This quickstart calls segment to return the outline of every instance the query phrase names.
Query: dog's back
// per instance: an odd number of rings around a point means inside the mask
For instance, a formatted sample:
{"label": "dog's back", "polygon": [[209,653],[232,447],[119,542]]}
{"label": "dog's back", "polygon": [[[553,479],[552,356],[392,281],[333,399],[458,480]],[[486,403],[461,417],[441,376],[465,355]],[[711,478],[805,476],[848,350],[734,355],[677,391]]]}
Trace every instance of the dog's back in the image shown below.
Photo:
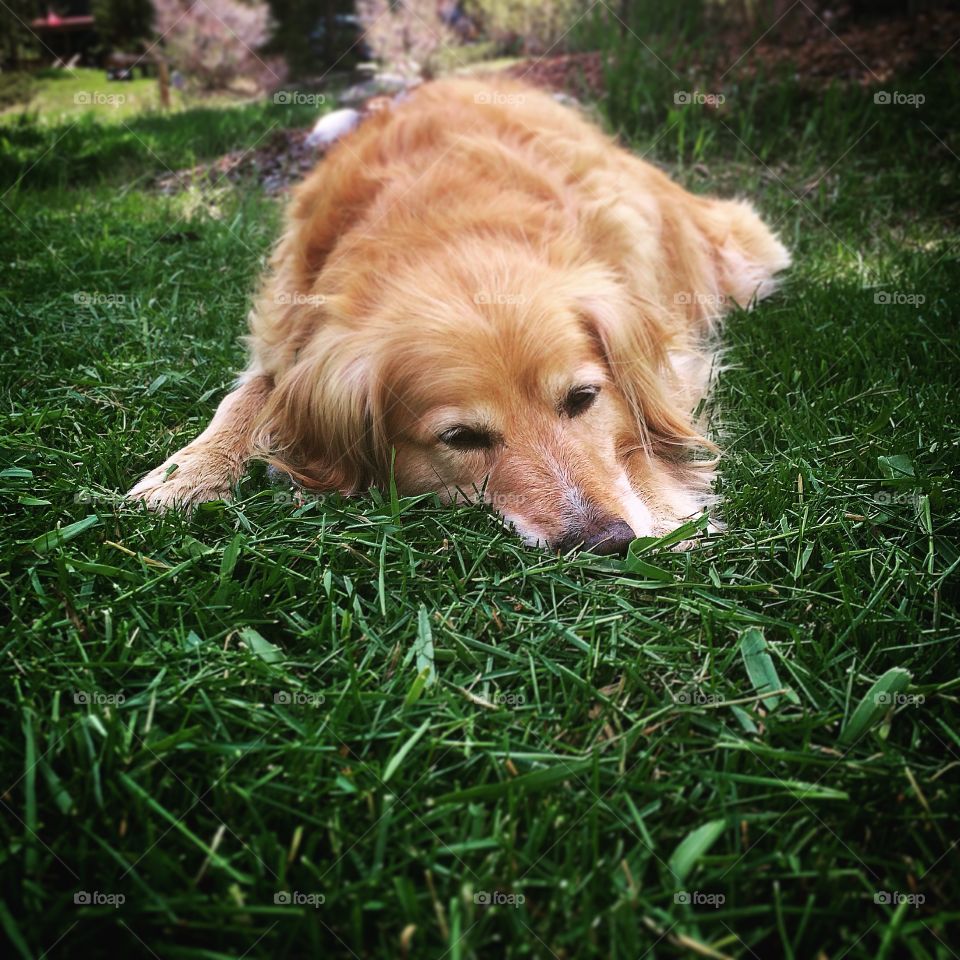
{"label": "dog's back", "polygon": [[[702,199],[687,193],[657,169],[626,152],[586,120],[545,93],[508,79],[453,79],[426,84],[390,108],[376,112],[338,142],[295,193],[288,209],[287,229],[273,260],[274,270],[251,317],[253,354],[259,367],[268,373],[282,370],[313,333],[321,298],[327,312],[360,317],[381,283],[411,257],[421,261],[434,250],[479,237],[530,244],[559,266],[588,260],[603,264],[626,281],[639,306],[682,334],[692,321],[697,332],[729,302],[747,303],[789,260],[788,254],[746,203]],[[717,254],[704,258],[704,243],[712,244]]]}

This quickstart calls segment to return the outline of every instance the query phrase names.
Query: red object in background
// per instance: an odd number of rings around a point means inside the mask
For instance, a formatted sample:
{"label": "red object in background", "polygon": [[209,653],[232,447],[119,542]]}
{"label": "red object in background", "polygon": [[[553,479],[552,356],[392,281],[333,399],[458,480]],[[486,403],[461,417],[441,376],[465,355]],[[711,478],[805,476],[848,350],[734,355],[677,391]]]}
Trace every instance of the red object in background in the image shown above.
{"label": "red object in background", "polygon": [[89,15],[61,17],[49,10],[46,17],[34,19],[30,25],[33,30],[54,30],[63,31],[92,28],[94,24],[94,17]]}

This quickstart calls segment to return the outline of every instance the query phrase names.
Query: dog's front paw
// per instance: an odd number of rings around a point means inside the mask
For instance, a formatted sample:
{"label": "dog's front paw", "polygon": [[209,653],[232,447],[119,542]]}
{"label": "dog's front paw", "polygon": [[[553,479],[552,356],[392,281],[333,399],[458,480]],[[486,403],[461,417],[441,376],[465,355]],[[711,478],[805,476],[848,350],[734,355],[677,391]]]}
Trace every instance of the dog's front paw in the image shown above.
{"label": "dog's front paw", "polygon": [[143,477],[126,495],[126,500],[142,502],[150,510],[161,512],[172,510],[182,510],[187,512],[200,503],[223,499],[230,499],[232,482],[235,478],[235,470],[231,461],[210,452],[194,452],[185,450],[178,453]]}

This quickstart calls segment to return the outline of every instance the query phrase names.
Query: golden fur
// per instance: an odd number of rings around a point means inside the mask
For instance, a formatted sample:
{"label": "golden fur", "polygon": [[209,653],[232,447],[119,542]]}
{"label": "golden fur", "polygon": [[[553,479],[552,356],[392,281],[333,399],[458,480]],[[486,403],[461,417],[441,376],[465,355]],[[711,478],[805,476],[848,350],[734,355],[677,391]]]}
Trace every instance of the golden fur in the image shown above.
{"label": "golden fur", "polygon": [[563,548],[581,542],[597,550],[622,548],[632,535],[664,534],[708,503],[713,459],[693,415],[710,384],[714,322],[730,303],[746,305],[772,291],[774,274],[789,264],[788,253],[747,203],[693,196],[543,92],[508,81],[455,79],[427,84],[349,132],[296,190],[287,212],[286,227],[250,317],[250,367],[203,435],[144,478],[130,494],[160,508],[225,496],[250,457],[261,456],[313,489],[352,492],[387,481],[392,463],[402,493],[437,491],[445,499],[483,496],[528,540]]}

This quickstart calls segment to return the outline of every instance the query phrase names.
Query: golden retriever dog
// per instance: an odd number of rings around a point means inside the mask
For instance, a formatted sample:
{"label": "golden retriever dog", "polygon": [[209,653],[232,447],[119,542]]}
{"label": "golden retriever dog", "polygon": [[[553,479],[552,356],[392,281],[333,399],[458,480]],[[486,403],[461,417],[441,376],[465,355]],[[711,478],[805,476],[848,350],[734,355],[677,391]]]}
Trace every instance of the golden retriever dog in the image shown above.
{"label": "golden retriever dog", "polygon": [[291,197],[283,233],[250,315],[250,364],[202,434],[142,479],[128,495],[158,510],[227,497],[250,459],[264,459],[306,488],[349,493],[388,483],[392,472],[401,495],[434,491],[445,501],[483,499],[528,542],[563,551],[579,546],[597,553],[621,553],[635,537],[664,535],[708,506],[716,452],[697,415],[710,385],[718,318],[730,304],[749,305],[772,291],[774,275],[791,262],[788,253],[747,202],[693,196],[545,92],[500,79],[449,79],[425,84],[345,134]]}

